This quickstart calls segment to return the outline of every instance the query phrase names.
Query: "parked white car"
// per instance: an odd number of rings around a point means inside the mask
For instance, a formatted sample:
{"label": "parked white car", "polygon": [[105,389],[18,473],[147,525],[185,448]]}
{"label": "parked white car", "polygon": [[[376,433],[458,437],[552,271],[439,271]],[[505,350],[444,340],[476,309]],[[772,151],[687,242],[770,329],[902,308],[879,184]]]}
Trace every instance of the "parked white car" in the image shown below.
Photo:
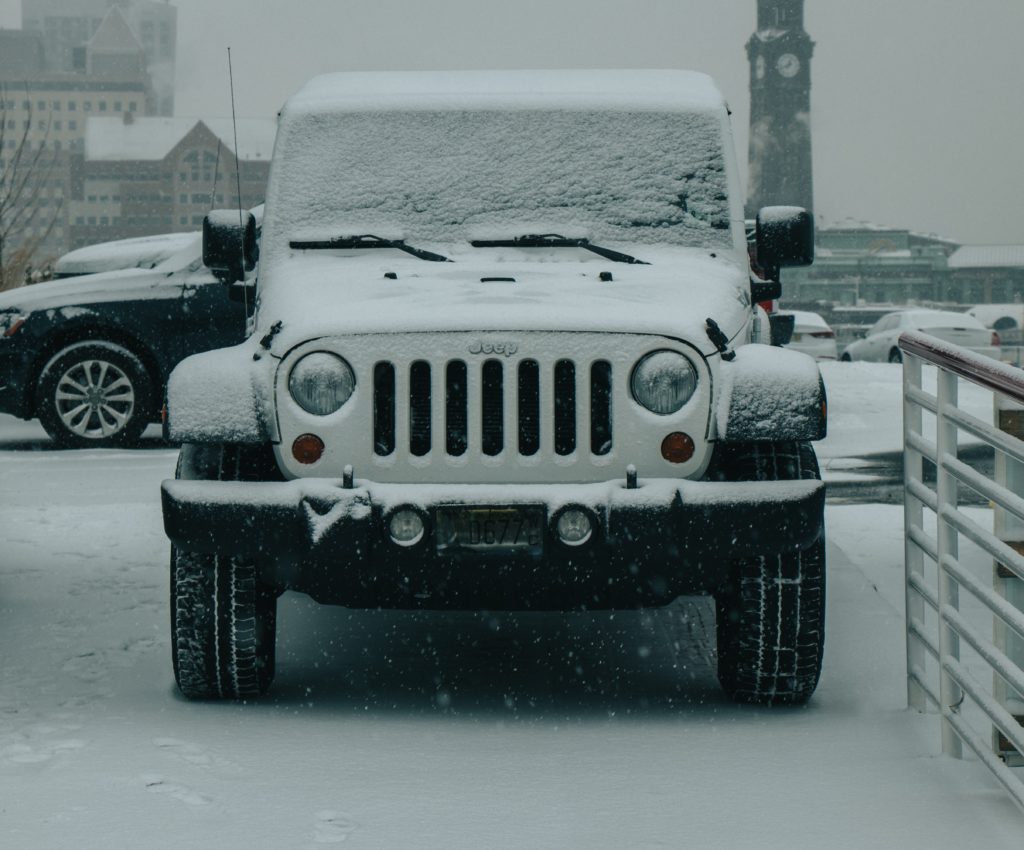
{"label": "parked white car", "polygon": [[835,332],[819,314],[806,311],[782,311],[783,315],[792,315],[794,319],[794,330],[787,348],[804,353],[818,360],[834,360],[838,359],[838,353]]}
{"label": "parked white car", "polygon": [[1000,332],[1024,329],[1024,303],[1004,303],[1002,304],[979,304],[966,311],[968,315],[975,317],[987,327]]}
{"label": "parked white car", "polygon": [[984,326],[981,321],[965,313],[920,309],[892,312],[880,319],[870,330],[864,339],[858,340],[847,347],[840,358],[844,361],[859,360],[897,363],[902,361],[902,354],[898,346],[899,336],[906,331],[915,330],[927,333],[937,338],[966,348],[980,354],[998,359],[1000,354],[998,334]]}

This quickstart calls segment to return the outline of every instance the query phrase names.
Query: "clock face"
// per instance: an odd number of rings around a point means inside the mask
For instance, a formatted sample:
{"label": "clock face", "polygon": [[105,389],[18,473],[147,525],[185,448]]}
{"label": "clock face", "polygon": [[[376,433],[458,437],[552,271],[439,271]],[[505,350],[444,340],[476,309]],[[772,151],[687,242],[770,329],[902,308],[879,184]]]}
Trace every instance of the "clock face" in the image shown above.
{"label": "clock face", "polygon": [[800,71],[801,65],[799,58],[795,55],[791,53],[787,53],[780,56],[777,62],[776,67],[778,71],[783,77],[790,78],[794,77]]}

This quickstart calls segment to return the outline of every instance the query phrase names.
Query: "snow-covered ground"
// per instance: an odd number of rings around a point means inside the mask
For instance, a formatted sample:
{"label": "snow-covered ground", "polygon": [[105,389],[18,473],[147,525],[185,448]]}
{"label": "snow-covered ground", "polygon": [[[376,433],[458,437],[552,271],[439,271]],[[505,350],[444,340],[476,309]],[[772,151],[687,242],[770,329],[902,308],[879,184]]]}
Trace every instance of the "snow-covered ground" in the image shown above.
{"label": "snow-covered ground", "polygon": [[[162,530],[157,487],[172,472],[176,453],[153,439],[138,451],[54,452],[37,425],[0,416],[0,846],[7,848],[301,848],[336,843],[378,848],[734,848],[1021,847],[1024,817],[978,763],[941,757],[936,719],[905,710],[901,511],[897,507],[829,505],[828,639],[822,685],[808,707],[794,711],[734,707],[718,692],[713,673],[712,613],[699,600],[648,613],[499,615],[348,612],[286,595],[280,606],[279,678],[267,699],[248,705],[186,702],[174,689],[168,638],[166,543]],[[831,459],[898,448],[899,370],[886,364],[825,365],[833,425],[821,455]]]}

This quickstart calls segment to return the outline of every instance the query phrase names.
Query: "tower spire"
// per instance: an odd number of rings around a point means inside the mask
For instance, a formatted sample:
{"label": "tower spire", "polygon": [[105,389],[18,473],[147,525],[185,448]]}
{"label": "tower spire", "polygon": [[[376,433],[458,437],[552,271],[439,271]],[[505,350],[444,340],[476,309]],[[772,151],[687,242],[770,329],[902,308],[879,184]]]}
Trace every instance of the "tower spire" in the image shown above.
{"label": "tower spire", "polygon": [[760,207],[779,204],[800,206],[813,211],[813,190],[810,113],[810,64],[815,44],[804,29],[804,0],[758,0],[757,30],[746,44],[750,65],[750,83],[751,103],[747,215],[752,218]]}

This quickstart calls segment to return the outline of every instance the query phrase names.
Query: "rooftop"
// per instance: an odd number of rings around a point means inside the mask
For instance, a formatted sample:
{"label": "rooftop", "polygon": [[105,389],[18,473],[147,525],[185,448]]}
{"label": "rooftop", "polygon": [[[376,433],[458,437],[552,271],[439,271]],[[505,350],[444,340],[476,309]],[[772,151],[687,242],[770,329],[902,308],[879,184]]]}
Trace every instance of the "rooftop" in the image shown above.
{"label": "rooftop", "polygon": [[[121,117],[103,118],[91,118],[87,121],[85,139],[85,156],[87,160],[123,160],[156,161],[164,159],[179,142],[200,123],[205,124],[224,144],[230,150],[234,150],[234,133],[231,119],[202,119],[183,117],[136,117],[128,124]],[[238,155],[240,160],[270,161],[276,133],[276,119],[238,119]]]}

